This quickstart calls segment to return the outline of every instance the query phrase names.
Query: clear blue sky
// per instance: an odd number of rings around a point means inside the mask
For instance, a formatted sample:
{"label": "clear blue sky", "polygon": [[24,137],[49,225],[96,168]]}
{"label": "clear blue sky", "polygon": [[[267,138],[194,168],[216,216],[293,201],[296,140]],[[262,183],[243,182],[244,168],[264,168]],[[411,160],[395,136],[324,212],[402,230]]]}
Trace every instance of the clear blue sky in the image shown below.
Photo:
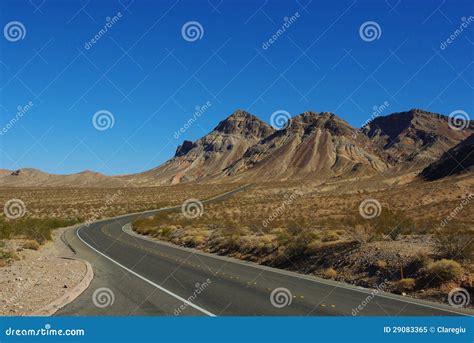
{"label": "clear blue sky", "polygon": [[[474,116],[473,96],[474,76],[473,54],[474,22],[442,50],[440,46],[473,12],[473,1],[300,1],[150,1],[126,0],[76,1],[56,0],[36,1],[2,0],[0,7],[1,28],[13,21],[22,22],[26,32],[24,38],[13,42],[0,35],[0,53],[1,88],[0,97],[0,127],[4,128],[16,116],[17,108],[32,102],[33,106],[0,136],[0,167],[10,169],[32,167],[55,173],[70,173],[88,169],[110,174],[132,173],[155,167],[170,158],[181,141],[198,139],[236,109],[245,109],[267,121],[275,110],[286,110],[294,116],[306,110],[335,112],[354,126],[359,126],[371,117],[374,106],[390,103],[382,115],[417,107],[445,114],[461,109]],[[109,110],[115,118],[114,126],[103,131],[93,128],[92,117],[99,110]],[[202,37],[192,43],[182,38],[182,26],[189,21],[198,21],[203,29]],[[362,40],[358,28],[367,21],[375,21],[382,31],[378,39],[371,41]],[[196,107],[209,101],[212,105],[177,140],[174,135],[193,115]],[[113,18],[119,11],[122,15],[88,50],[84,47],[104,26],[108,17]],[[266,50],[262,47],[281,27],[285,20],[297,12],[299,16]]]}

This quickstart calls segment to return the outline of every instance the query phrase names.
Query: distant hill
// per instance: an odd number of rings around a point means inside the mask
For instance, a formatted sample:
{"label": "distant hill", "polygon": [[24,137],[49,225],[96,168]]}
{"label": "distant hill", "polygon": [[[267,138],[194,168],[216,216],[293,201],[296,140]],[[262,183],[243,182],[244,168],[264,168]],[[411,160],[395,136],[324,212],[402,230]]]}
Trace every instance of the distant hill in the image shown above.
{"label": "distant hill", "polygon": [[118,177],[107,176],[103,174],[91,171],[85,171],[73,174],[63,175],[51,174],[32,168],[23,168],[25,169],[13,170],[0,170],[0,187],[95,187],[99,186],[106,187],[122,187],[125,182]]}

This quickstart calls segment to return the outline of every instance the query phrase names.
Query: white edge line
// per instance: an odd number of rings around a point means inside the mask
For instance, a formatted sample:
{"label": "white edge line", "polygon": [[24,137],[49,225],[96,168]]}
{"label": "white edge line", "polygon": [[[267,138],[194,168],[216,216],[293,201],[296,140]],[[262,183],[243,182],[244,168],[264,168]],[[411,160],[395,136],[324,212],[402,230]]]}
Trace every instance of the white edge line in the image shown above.
{"label": "white edge line", "polygon": [[172,292],[168,290],[148,279],[128,268],[106,255],[93,247],[88,243],[80,236],[79,232],[83,227],[79,227],[76,231],[77,236],[83,243],[96,252],[111,261],[127,271],[132,274],[153,286],[173,297],[177,299],[199,311],[207,315],[212,317],[216,317],[216,315],[187,300]]}
{"label": "white edge line", "polygon": [[[225,256],[220,256],[207,253],[194,249],[177,246],[167,242],[158,241],[150,238],[139,235],[133,232],[133,236],[140,239],[152,242],[158,245],[162,245],[173,248],[197,254],[203,256],[209,257],[226,261],[231,263],[235,263],[244,266],[250,267],[288,276],[302,279],[313,282],[320,283],[336,287],[367,294],[373,294],[374,290],[367,288],[346,285],[339,282],[330,282],[326,280],[306,275],[302,275],[290,271],[282,270],[261,265],[246,261],[242,261]],[[442,311],[453,313],[459,315],[472,317],[469,313],[458,312],[453,310],[448,309],[443,306],[438,307],[420,302],[412,301],[390,294],[382,294],[374,294],[375,297],[380,297],[411,304]],[[127,234],[132,236],[132,234],[126,230],[125,231],[122,225],[122,231]]]}

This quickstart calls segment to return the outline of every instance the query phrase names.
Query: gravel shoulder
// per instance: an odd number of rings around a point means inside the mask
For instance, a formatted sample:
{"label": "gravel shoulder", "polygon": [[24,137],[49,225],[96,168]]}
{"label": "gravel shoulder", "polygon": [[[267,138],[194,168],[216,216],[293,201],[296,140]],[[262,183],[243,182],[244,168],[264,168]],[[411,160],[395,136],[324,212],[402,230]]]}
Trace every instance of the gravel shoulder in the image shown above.
{"label": "gravel shoulder", "polygon": [[85,278],[87,267],[82,261],[69,259],[73,256],[72,252],[61,240],[61,235],[67,228],[54,230],[53,240],[46,243],[37,250],[26,249],[22,248],[25,241],[21,239],[13,239],[5,242],[6,248],[15,252],[18,259],[8,266],[0,268],[0,316],[28,316],[67,294]]}

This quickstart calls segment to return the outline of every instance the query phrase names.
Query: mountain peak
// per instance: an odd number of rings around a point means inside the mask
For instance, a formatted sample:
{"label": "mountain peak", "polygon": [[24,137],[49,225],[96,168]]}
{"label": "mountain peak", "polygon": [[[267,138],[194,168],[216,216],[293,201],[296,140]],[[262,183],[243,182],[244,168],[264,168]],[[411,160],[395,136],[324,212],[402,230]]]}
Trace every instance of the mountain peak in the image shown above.
{"label": "mountain peak", "polygon": [[267,136],[275,130],[272,127],[255,116],[243,110],[236,110],[228,117],[219,123],[214,129],[214,131],[225,134],[234,134],[246,136],[259,137],[261,138]]}
{"label": "mountain peak", "polygon": [[308,132],[312,131],[314,129],[320,129],[327,130],[336,135],[352,135],[355,130],[345,121],[332,112],[317,112],[307,111],[291,119],[290,130],[297,130],[301,128]]}
{"label": "mountain peak", "polygon": [[178,146],[178,147],[175,153],[175,157],[177,157],[182,156],[186,154],[192,149],[196,146],[193,142],[188,140],[184,140],[182,144]]}

